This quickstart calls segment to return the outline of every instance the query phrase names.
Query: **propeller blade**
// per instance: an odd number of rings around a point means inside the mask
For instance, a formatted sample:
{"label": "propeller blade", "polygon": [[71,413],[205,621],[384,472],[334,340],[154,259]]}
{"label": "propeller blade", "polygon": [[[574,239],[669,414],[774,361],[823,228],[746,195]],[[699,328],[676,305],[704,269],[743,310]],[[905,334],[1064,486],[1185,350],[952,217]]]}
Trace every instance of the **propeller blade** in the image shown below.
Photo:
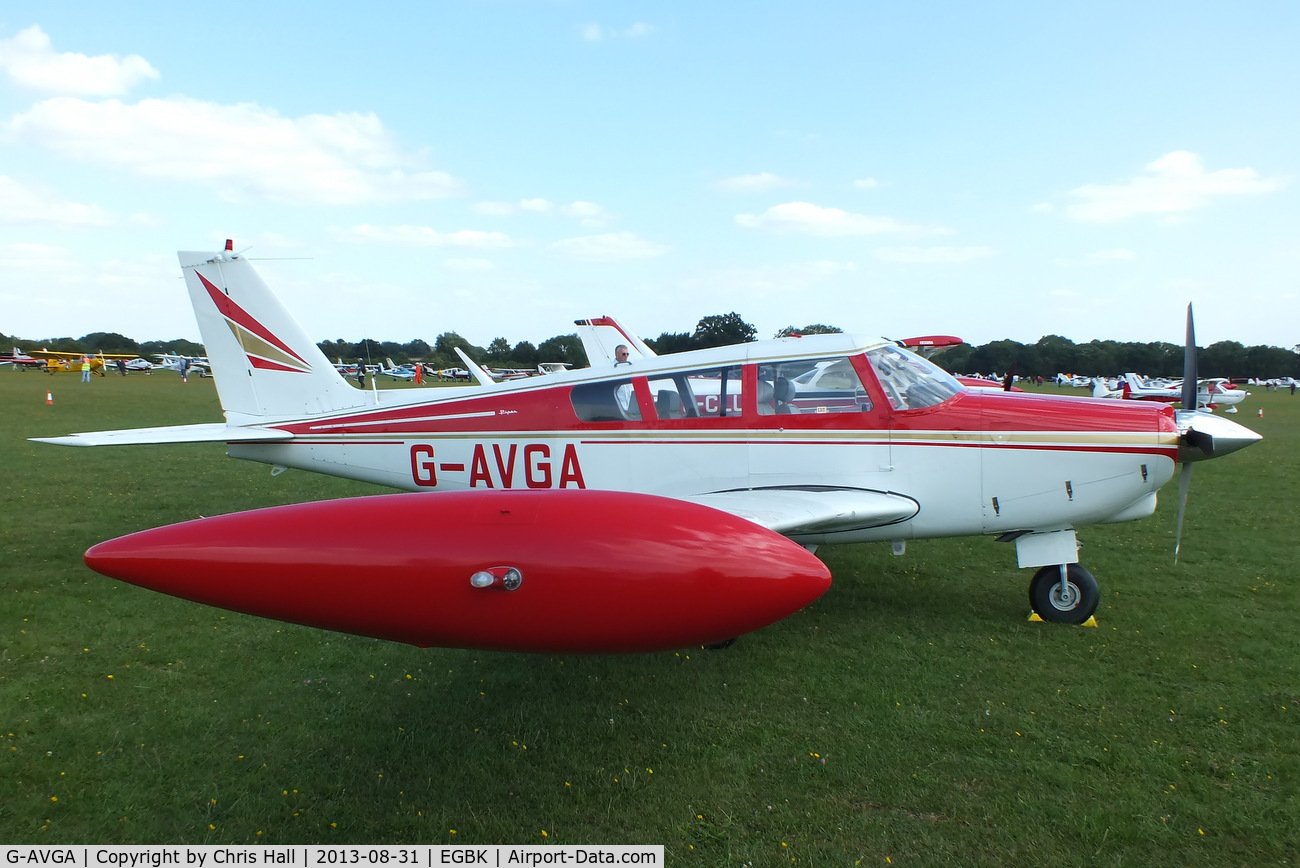
{"label": "propeller blade", "polygon": [[1182,393],[1182,405],[1185,410],[1197,410],[1198,374],[1192,305],[1189,301],[1187,312],[1185,347]]}
{"label": "propeller blade", "polygon": [[1174,563],[1176,566],[1181,540],[1181,534],[1193,464],[1185,461],[1182,466],[1179,479],[1179,502],[1176,523],[1175,557]]}

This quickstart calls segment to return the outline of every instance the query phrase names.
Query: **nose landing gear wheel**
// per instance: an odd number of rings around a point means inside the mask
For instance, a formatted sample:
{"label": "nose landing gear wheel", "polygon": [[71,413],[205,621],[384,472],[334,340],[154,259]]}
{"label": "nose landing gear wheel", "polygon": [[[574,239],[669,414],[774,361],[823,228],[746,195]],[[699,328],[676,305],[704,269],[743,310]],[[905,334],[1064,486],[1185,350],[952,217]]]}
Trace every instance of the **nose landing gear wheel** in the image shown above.
{"label": "nose landing gear wheel", "polygon": [[1033,610],[1045,621],[1062,623],[1081,624],[1094,614],[1099,601],[1099,590],[1096,580],[1088,570],[1078,563],[1066,565],[1066,580],[1063,587],[1060,565],[1046,566],[1037,571],[1030,583],[1029,597]]}

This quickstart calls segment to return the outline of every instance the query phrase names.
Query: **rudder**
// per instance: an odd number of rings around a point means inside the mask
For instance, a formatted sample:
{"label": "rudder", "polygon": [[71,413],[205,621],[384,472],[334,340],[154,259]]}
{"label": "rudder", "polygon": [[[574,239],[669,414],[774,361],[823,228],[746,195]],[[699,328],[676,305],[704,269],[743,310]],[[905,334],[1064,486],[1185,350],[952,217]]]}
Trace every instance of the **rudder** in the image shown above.
{"label": "rudder", "polygon": [[178,255],[222,405],[228,421],[234,424],[303,417],[365,405],[365,394],[349,385],[272,293],[247,260],[232,252],[230,242],[223,253],[180,251]]}

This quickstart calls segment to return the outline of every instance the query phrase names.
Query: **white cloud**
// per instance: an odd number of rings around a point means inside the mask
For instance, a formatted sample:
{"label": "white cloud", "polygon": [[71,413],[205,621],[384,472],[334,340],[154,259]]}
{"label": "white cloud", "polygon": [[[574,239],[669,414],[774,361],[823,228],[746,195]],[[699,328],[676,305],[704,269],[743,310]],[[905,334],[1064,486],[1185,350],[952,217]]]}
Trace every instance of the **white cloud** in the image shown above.
{"label": "white cloud", "polygon": [[875,178],[854,179],[853,186],[858,189],[869,190],[879,188],[879,183]]}
{"label": "white cloud", "polygon": [[49,36],[37,25],[21,30],[15,37],[0,41],[0,67],[17,86],[37,92],[67,95],[108,96],[123,94],[141,81],[160,78],[158,71],[138,55],[130,55],[124,58],[114,55],[87,56],[82,54],[53,52]]}
{"label": "white cloud", "polygon": [[442,266],[452,271],[467,272],[483,272],[495,270],[496,266],[489,260],[478,258],[455,258],[442,261]]}
{"label": "white cloud", "polygon": [[1089,267],[1136,260],[1138,256],[1134,251],[1122,248],[1095,251],[1080,257],[1064,257],[1053,259],[1053,264],[1060,267]]}
{"label": "white cloud", "polygon": [[623,232],[589,236],[577,237],[556,242],[548,246],[549,250],[565,258],[586,262],[611,262],[651,258],[664,255],[671,249],[667,246],[655,243],[629,232]]}
{"label": "white cloud", "polygon": [[72,257],[70,251],[65,248],[46,245],[19,243],[0,244],[0,267],[7,271],[48,274],[53,273],[66,273],[79,268],[79,264]]}
{"label": "white cloud", "polygon": [[522,199],[517,203],[493,201],[480,202],[473,206],[473,210],[481,214],[493,216],[511,216],[521,212],[527,212],[543,214],[551,213],[555,208],[554,204],[548,200],[541,198]]}
{"label": "white cloud", "polygon": [[487,249],[512,248],[516,244],[509,236],[499,233],[474,230],[461,230],[449,233],[442,233],[428,227],[404,225],[396,226],[376,226],[361,224],[348,229],[335,232],[335,237],[342,241],[354,243],[374,243],[413,247],[457,247]]}
{"label": "white cloud", "polygon": [[995,253],[994,248],[979,246],[970,247],[907,247],[879,248],[872,252],[876,258],[882,261],[909,264],[962,263],[990,257]]}
{"label": "white cloud", "polygon": [[89,205],[61,200],[53,191],[40,187],[26,185],[0,174],[0,221],[15,223],[40,223],[66,227],[110,225],[117,221],[113,214],[97,205]]}
{"label": "white cloud", "polygon": [[[139,339],[170,338],[192,328],[193,318],[182,292],[177,295],[178,277],[175,255],[159,254],[119,259],[91,257],[83,258],[62,247],[31,244],[0,244],[0,270],[7,278],[0,282],[0,310],[5,310],[9,332],[34,338],[56,335],[79,335],[94,331],[116,331]],[[177,327],[177,320],[191,324]]]}
{"label": "white cloud", "polygon": [[799,186],[797,182],[788,180],[769,172],[744,175],[720,180],[709,185],[713,189],[728,192],[766,192],[778,189]]}
{"label": "white cloud", "polygon": [[709,269],[679,281],[680,287],[704,297],[715,297],[719,295],[736,295],[749,299],[775,297],[786,297],[813,289],[843,275],[857,271],[856,263],[825,260],[814,260],[805,262],[763,266]]}
{"label": "white cloud", "polygon": [[647,37],[654,33],[656,29],[653,25],[643,22],[637,22],[627,27],[621,29],[601,25],[597,23],[588,23],[581,26],[580,31],[583,38],[589,41],[598,42],[608,38],[613,39],[620,38],[637,39]]}
{"label": "white cloud", "polygon": [[782,232],[792,232],[835,237],[869,235],[898,232],[905,233],[946,234],[947,230],[907,224],[889,217],[868,216],[819,206],[806,202],[791,202],[771,207],[761,215],[741,214],[735,217],[736,223],[742,226]]}
{"label": "white cloud", "polygon": [[295,204],[353,204],[436,199],[458,194],[462,184],[444,172],[421,170],[415,157],[401,153],[380,120],[373,114],[343,113],[288,118],[252,103],[222,105],[177,96],[129,104],[116,100],[96,102],[68,97],[51,98],[12,118],[5,128],[5,138],[41,146],[69,160],[128,171],[139,177],[210,185],[229,201],[251,196]]}
{"label": "white cloud", "polygon": [[575,201],[567,205],[556,207],[554,203],[542,198],[523,199],[516,203],[490,201],[477,203],[473,208],[476,213],[492,216],[510,216],[523,212],[542,214],[554,214],[577,219],[584,227],[596,229],[602,228],[612,222],[616,216],[595,203],[583,201]]}
{"label": "white cloud", "polygon": [[615,216],[596,203],[581,201],[576,201],[561,208],[560,213],[565,216],[578,219],[581,225],[588,228],[596,229],[605,227],[614,220]]}
{"label": "white cloud", "polygon": [[474,204],[472,210],[480,214],[491,216],[508,216],[516,213],[517,208],[514,204],[505,202],[485,201]]}
{"label": "white cloud", "polygon": [[1074,219],[1091,222],[1114,222],[1142,214],[1180,214],[1203,206],[1215,196],[1261,194],[1278,190],[1290,181],[1287,177],[1264,178],[1251,168],[1229,169],[1207,172],[1199,155],[1186,151],[1173,151],[1146,165],[1142,175],[1120,185],[1085,185],[1072,190],[1069,195],[1078,201],[1065,208],[1066,214]]}

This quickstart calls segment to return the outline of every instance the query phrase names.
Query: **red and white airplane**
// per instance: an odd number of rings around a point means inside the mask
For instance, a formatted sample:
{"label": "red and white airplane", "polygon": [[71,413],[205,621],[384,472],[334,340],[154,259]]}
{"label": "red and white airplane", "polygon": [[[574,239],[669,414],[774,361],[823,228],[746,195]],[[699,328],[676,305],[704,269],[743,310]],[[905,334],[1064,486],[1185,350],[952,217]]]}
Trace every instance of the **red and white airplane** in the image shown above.
{"label": "red and white airplane", "polygon": [[25,370],[29,368],[45,368],[47,364],[46,360],[28,355],[17,347],[13,347],[11,352],[0,355],[0,365],[12,364],[16,370]]}
{"label": "red and white airplane", "polygon": [[[900,555],[909,539],[984,534],[1015,543],[1019,566],[1036,568],[1029,596],[1043,619],[1078,623],[1091,616],[1098,602],[1097,582],[1078,562],[1077,527],[1146,517],[1181,461],[1183,496],[1193,461],[1230,452],[1259,440],[1258,434],[1223,418],[1158,405],[963,389],[949,374],[892,341],[837,334],[781,339],[668,355],[453,390],[358,390],[340,375],[230,244],[224,253],[182,252],[179,256],[226,417],[224,423],[89,433],[40,439],[66,445],[226,442],[233,457],[359,479],[417,492],[293,505],[183,522],[100,543],[86,553],[87,564],[102,573],[184,598],[273,618],[422,645],[556,652],[632,652],[723,642],[794,613],[828,589],[830,573],[812,552],[820,544],[889,541]],[[337,533],[362,516],[364,536]]]}
{"label": "red and white airplane", "polygon": [[[1110,390],[1100,383],[1094,387],[1094,397],[1116,398],[1173,403],[1182,402],[1184,397],[1183,385],[1179,382],[1166,385],[1155,385],[1143,381],[1136,373],[1129,373],[1124,376],[1118,389]],[[1237,388],[1226,378],[1212,378],[1196,381],[1195,399],[1197,408],[1205,407],[1212,410],[1222,405],[1228,407],[1227,413],[1237,413],[1236,405],[1241,403],[1251,393]]]}

